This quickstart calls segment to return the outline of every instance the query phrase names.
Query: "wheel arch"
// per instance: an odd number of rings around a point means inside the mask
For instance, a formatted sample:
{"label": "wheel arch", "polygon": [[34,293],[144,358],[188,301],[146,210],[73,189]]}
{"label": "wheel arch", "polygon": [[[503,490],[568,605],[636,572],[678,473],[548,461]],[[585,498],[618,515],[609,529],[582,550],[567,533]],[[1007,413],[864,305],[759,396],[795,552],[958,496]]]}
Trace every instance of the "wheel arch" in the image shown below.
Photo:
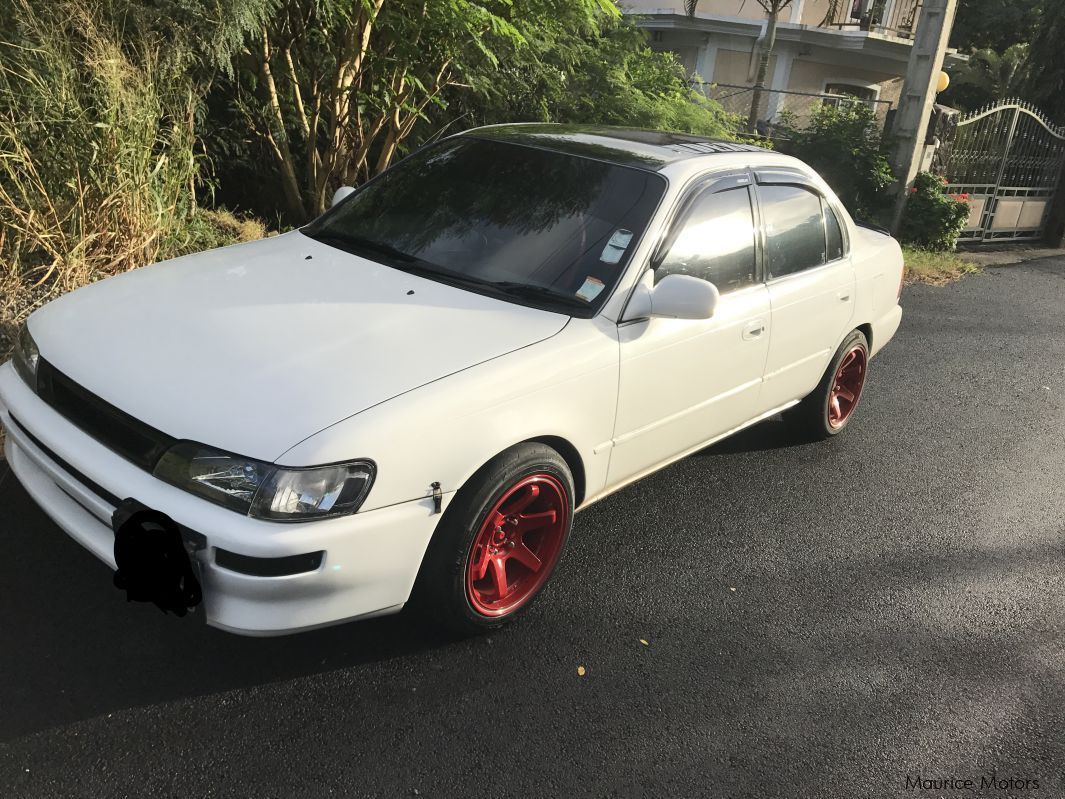
{"label": "wheel arch", "polygon": [[858,325],[855,329],[861,332],[865,335],[870,352],[873,350],[873,329],[871,323],[863,323]]}
{"label": "wheel arch", "polygon": [[575,446],[564,437],[547,435],[533,438],[518,443],[540,443],[552,448],[564,459],[571,472],[574,483],[574,509],[579,508],[584,500],[586,491],[586,477],[583,459]]}
{"label": "wheel arch", "polygon": [[[456,494],[469,486],[476,476],[493,460],[510,449],[528,443],[538,443],[553,449],[565,462],[569,468],[573,478],[574,488],[574,510],[580,507],[586,493],[586,478],[584,462],[577,448],[566,438],[554,435],[539,435],[510,444],[486,459],[469,474],[461,484],[456,487]],[[455,504],[452,500],[445,506],[441,516],[422,554],[417,573],[412,588],[411,600],[418,602],[419,587],[424,581],[423,577],[430,552],[441,528],[441,524],[454,510]]]}

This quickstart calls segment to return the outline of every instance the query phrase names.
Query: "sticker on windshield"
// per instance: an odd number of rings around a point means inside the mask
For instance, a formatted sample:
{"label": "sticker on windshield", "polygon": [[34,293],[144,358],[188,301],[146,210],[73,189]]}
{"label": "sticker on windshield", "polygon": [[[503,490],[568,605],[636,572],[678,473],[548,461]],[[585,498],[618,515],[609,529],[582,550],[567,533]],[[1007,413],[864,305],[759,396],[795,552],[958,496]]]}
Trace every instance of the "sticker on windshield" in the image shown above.
{"label": "sticker on windshield", "polygon": [[630,231],[625,229],[617,229],[612,235],[606,245],[600,257],[601,262],[609,264],[615,264],[619,263],[632,239],[634,234]]}
{"label": "sticker on windshield", "polygon": [[576,292],[577,296],[586,301],[591,302],[604,289],[605,285],[602,281],[594,277],[587,277],[580,289]]}

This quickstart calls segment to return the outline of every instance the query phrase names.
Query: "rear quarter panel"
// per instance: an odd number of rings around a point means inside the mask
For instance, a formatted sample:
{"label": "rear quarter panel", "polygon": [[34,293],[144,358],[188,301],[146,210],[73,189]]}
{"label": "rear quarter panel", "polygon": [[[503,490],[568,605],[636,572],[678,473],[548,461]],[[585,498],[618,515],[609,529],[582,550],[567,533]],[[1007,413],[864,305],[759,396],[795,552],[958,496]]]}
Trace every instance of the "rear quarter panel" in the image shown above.
{"label": "rear quarter panel", "polygon": [[[898,294],[903,272],[903,258],[900,246],[896,240],[888,235],[855,225],[852,229],[852,258],[855,269],[857,302],[855,324],[872,324],[874,331],[881,327],[880,321],[892,314],[898,304]],[[871,346],[871,355],[875,355],[889,340],[874,334]]]}

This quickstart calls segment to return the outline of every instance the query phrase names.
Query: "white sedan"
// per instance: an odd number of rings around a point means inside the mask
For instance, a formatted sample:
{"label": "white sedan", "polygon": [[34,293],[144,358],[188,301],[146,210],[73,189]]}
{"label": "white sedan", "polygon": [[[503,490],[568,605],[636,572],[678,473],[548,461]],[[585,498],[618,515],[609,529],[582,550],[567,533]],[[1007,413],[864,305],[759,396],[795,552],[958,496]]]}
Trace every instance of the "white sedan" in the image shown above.
{"label": "white sedan", "polygon": [[900,325],[901,251],[889,235],[855,224],[824,181],[802,162],[758,148],[656,131],[513,124],[473,130],[425,147],[355,191],[341,189],[332,209],[309,225],[284,235],[160,263],[81,288],[31,315],[13,360],[0,368],[0,417],[7,431],[5,457],[29,493],[64,530],[112,568],[118,588],[181,615],[202,602],[208,624],[245,635],[282,634],[395,611],[416,599],[442,622],[465,632],[492,629],[510,620],[540,593],[563,551],[575,512],[703,447],[782,411],[813,438],[835,436],[850,424],[874,357]]}

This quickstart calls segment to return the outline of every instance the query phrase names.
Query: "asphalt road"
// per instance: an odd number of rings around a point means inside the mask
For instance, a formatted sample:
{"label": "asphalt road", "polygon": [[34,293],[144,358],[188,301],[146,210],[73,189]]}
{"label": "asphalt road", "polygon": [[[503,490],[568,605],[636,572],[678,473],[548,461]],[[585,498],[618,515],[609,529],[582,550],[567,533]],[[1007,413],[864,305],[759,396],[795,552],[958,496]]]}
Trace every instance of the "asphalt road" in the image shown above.
{"label": "asphalt road", "polygon": [[[897,797],[908,796],[1065,796],[1065,547],[1065,439],[1065,260],[1048,260],[972,276],[946,288],[908,288],[902,331],[874,363],[861,408],[847,434],[829,443],[799,445],[776,420],[687,459],[581,514],[553,584],[521,623],[491,638],[449,642],[405,615],[280,639],[237,638],[122,600],[106,569],[49,523],[10,475],[0,485],[3,551],[0,571],[0,797],[638,796]],[[906,788],[915,778],[975,780],[976,792]],[[993,769],[999,779],[1028,779],[1028,789],[979,788]]]}

